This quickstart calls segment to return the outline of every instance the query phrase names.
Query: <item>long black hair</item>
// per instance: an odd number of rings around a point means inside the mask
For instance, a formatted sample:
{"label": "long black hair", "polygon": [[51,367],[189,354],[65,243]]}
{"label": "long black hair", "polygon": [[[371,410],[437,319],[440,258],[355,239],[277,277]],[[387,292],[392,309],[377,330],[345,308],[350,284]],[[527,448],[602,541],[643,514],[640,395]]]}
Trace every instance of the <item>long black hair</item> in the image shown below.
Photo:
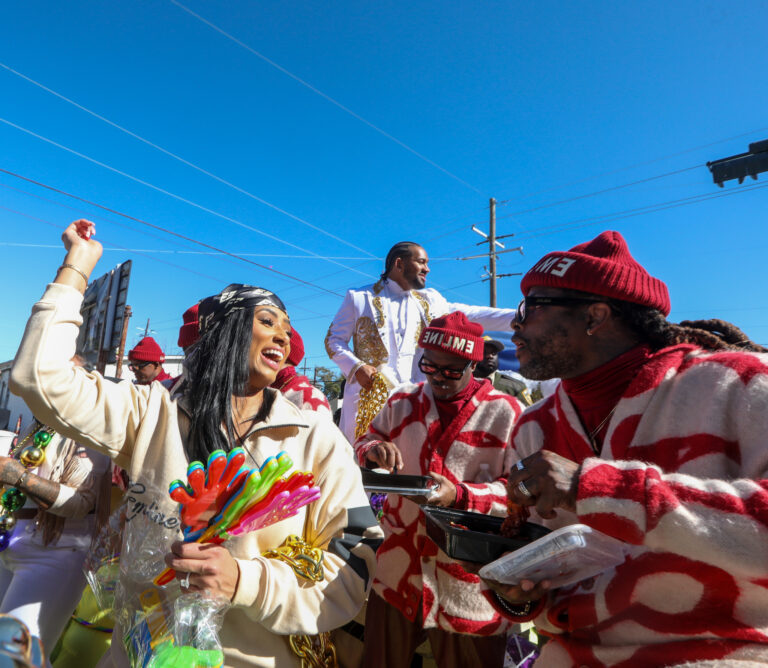
{"label": "long black hair", "polygon": [[395,244],[389,251],[386,257],[384,270],[380,276],[380,279],[386,279],[393,268],[396,260],[400,258],[406,258],[411,256],[411,249],[414,247],[420,247],[420,244],[410,241],[402,241]]}
{"label": "long black hair", "polygon": [[[233,312],[221,321],[218,326],[204,333],[192,348],[185,362],[186,388],[185,395],[190,408],[191,426],[186,448],[189,460],[206,461],[211,452],[219,448],[227,452],[235,447],[236,437],[232,415],[232,396],[245,394],[249,377],[249,353],[253,329],[254,305]],[[220,428],[225,425],[226,437]]]}

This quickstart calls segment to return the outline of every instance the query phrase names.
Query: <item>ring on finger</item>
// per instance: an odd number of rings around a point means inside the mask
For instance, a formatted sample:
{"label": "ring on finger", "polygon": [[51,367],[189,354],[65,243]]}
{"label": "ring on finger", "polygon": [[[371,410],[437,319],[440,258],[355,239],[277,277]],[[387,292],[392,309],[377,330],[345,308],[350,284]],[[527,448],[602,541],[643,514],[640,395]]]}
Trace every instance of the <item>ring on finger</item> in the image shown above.
{"label": "ring on finger", "polygon": [[528,498],[532,498],[532,494],[529,490],[525,484],[525,481],[519,481],[517,487],[517,488],[521,494]]}

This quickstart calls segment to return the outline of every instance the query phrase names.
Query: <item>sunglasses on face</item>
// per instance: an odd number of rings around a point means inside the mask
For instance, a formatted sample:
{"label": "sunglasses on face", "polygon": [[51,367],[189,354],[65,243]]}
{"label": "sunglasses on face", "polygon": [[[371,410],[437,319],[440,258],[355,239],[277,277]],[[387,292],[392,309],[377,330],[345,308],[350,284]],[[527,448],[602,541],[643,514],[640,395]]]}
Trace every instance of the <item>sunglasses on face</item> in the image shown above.
{"label": "sunglasses on face", "polygon": [[144,368],[148,365],[152,363],[153,362],[147,361],[143,361],[145,362],[130,362],[127,367],[131,370],[143,369]]}
{"label": "sunglasses on face", "polygon": [[458,369],[450,367],[439,366],[429,361],[423,357],[419,360],[418,365],[419,369],[426,375],[430,376],[440,372],[444,378],[452,380],[458,380],[462,378],[464,374],[471,364],[471,359],[462,369]]}
{"label": "sunglasses on face", "polygon": [[598,303],[604,301],[598,299],[575,297],[559,297],[537,296],[527,296],[522,299],[518,305],[514,322],[521,325],[526,319],[528,310],[538,308],[544,306],[574,306],[587,303]]}

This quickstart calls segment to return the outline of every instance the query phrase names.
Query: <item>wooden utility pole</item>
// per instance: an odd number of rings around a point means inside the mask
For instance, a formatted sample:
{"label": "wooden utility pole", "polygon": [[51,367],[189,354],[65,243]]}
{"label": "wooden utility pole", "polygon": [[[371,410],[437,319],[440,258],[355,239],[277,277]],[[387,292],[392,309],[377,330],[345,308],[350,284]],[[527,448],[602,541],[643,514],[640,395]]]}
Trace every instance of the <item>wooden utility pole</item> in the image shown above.
{"label": "wooden utility pole", "polygon": [[488,238],[489,246],[489,263],[490,285],[490,307],[497,307],[496,272],[496,202],[495,198],[490,198],[490,209],[489,232]]}
{"label": "wooden utility pole", "polygon": [[116,363],[115,378],[121,378],[122,363],[126,341],[127,338],[128,324],[132,314],[131,306],[126,305],[124,310],[121,336],[116,359]]}

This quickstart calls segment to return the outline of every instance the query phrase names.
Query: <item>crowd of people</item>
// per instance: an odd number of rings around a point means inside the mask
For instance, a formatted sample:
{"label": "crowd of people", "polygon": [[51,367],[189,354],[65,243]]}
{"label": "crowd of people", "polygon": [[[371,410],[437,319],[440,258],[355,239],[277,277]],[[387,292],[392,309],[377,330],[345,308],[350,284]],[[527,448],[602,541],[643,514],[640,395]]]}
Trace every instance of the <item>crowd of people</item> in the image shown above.
{"label": "crowd of people", "polygon": [[[188,463],[242,448],[253,465],[286,451],[298,469],[313,473],[321,497],[284,521],[216,544],[172,541],[165,556],[181,593],[202,592],[229,602],[219,633],[226,666],[409,666],[426,640],[437,667],[504,666],[510,639],[532,623],[539,636],[537,666],[747,666],[768,664],[768,355],[731,324],[713,320],[671,324],[668,287],[634,259],[619,232],[604,232],[587,243],[547,254],[522,277],[520,305],[504,309],[451,303],[426,284],[430,260],[422,245],[405,241],[391,247],[378,283],[349,291],[329,328],[324,346],[346,379],[339,429],[324,395],[297,371],[305,346],[279,296],[264,288],[234,283],[186,310],[178,340],[185,353],[183,373],[175,379],[163,371],[164,352],[146,336],[128,354],[135,382],[116,382],[80,365],[76,348],[82,296],[102,252],[90,222],[79,220],[64,230],[65,259],[33,310],[12,369],[12,389],[31,409],[37,420],[0,464],[0,480],[5,486],[0,524],[0,610],[22,619],[50,656],[84,586],[81,565],[95,528],[102,524],[116,470],[123,470],[132,503],[165,510],[169,483],[186,475]],[[477,564],[452,559],[427,535],[425,507],[521,519],[553,529],[581,523],[631,547],[622,562],[568,587],[525,579],[513,585],[480,578]],[[361,468],[428,477],[421,495],[388,494],[377,520],[362,483]],[[484,330],[511,330],[522,377],[555,386],[545,397],[532,395],[524,383],[497,373],[501,345]],[[146,598],[147,588],[124,549],[121,555],[118,602]],[[126,644],[125,615],[115,614],[112,642],[101,665],[136,665]],[[355,652],[337,639],[357,619],[363,651]],[[311,562],[320,574],[310,578],[301,564]]]}

